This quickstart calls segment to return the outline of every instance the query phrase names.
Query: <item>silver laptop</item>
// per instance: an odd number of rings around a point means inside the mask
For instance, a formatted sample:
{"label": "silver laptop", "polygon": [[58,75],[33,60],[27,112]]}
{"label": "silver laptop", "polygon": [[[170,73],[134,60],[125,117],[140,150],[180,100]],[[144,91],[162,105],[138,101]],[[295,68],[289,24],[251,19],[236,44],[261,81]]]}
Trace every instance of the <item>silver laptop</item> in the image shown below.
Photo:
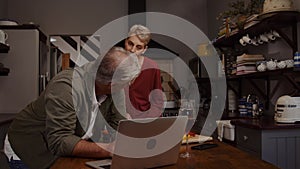
{"label": "silver laptop", "polygon": [[175,164],[177,161],[182,138],[184,134],[187,121],[187,117],[181,116],[171,117],[149,118],[145,119],[123,120],[119,121],[118,132],[116,138],[114,154],[111,160],[109,159],[86,162],[88,166],[99,169],[132,169],[151,168]]}

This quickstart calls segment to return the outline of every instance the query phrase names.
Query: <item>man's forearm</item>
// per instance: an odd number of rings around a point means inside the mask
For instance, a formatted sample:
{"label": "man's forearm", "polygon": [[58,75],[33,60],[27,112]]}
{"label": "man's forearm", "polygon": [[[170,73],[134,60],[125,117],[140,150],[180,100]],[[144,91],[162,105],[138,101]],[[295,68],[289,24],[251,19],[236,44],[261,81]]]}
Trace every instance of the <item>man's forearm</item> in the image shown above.
{"label": "man's forearm", "polygon": [[84,140],[80,140],[75,146],[72,153],[73,156],[85,157],[94,158],[100,158],[107,157],[111,156],[111,153],[105,150],[99,145],[95,143]]}

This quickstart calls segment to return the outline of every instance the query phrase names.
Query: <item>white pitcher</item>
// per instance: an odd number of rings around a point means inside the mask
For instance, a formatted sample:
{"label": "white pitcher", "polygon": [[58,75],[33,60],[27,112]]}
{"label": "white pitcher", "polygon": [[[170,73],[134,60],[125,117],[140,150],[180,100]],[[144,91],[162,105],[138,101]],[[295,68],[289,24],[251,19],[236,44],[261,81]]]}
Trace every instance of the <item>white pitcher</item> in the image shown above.
{"label": "white pitcher", "polygon": [[2,30],[0,30],[0,43],[1,43],[5,44],[7,39],[8,39],[8,34]]}

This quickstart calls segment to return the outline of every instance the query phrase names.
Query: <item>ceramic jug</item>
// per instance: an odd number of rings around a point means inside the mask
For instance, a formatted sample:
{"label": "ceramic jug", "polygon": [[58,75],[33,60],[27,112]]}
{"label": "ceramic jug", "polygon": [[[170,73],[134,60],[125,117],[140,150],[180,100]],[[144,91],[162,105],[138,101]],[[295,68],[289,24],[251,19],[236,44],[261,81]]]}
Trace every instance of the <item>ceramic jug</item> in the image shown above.
{"label": "ceramic jug", "polygon": [[0,43],[1,43],[5,44],[7,39],[8,39],[8,34],[2,30],[0,30]]}

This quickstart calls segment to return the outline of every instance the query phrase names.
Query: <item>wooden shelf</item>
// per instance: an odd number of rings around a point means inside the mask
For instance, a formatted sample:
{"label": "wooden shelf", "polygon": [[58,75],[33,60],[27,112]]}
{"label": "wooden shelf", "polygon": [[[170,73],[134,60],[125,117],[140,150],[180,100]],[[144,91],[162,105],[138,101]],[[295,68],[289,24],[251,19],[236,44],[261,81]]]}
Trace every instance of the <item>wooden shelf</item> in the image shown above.
{"label": "wooden shelf", "polygon": [[227,80],[231,80],[243,78],[251,78],[255,79],[264,78],[268,76],[273,77],[275,77],[279,75],[292,74],[296,74],[300,73],[298,71],[294,71],[294,68],[287,68],[283,69],[269,70],[262,72],[258,72],[252,73],[241,75],[233,75],[227,76]]}
{"label": "wooden shelf", "polygon": [[1,43],[0,44],[0,53],[8,53],[9,49],[10,49],[9,45],[8,45]]}
{"label": "wooden shelf", "polygon": [[27,29],[29,30],[31,29],[35,29],[39,30],[40,41],[47,43],[47,36],[41,31],[39,27],[40,27],[39,25],[35,24],[24,24],[20,25],[0,25],[0,29],[6,29],[10,30],[9,29],[15,30],[19,29],[22,30],[26,29],[25,30]]}
{"label": "wooden shelf", "polygon": [[300,21],[300,12],[296,11],[283,11],[279,12],[274,12],[261,15],[257,17],[256,21],[260,21],[258,23],[236,33],[228,37],[224,37],[220,38],[215,42],[212,44],[216,47],[231,47],[238,42],[241,37],[247,35],[245,34],[249,34],[250,38],[256,36],[265,32],[268,32],[272,30],[277,30],[283,27],[286,27],[286,25],[291,25],[295,24]]}

